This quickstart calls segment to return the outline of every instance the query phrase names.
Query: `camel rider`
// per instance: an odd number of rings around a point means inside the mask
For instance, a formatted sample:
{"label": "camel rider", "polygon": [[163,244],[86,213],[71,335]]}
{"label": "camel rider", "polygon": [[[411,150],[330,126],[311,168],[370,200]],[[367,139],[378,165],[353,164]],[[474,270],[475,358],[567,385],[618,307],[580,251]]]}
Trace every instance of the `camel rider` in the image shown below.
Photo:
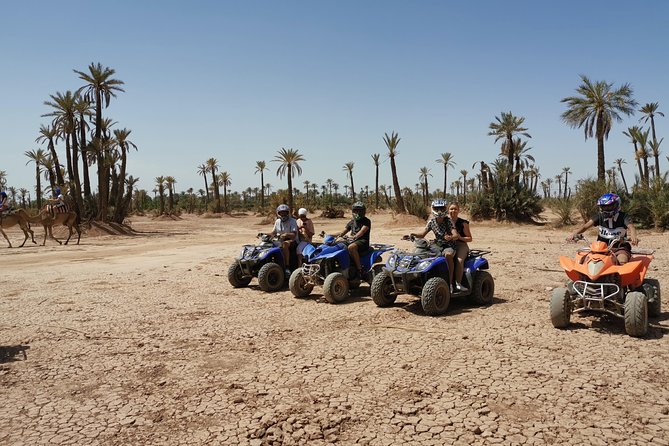
{"label": "camel rider", "polygon": [[54,198],[50,199],[49,202],[48,209],[52,216],[53,217],[57,213],[64,212],[66,203],[65,204],[64,198],[59,187],[54,190]]}
{"label": "camel rider", "polygon": [[3,215],[9,213],[11,207],[9,201],[8,197],[5,191],[1,191],[3,192],[0,192],[0,214]]}

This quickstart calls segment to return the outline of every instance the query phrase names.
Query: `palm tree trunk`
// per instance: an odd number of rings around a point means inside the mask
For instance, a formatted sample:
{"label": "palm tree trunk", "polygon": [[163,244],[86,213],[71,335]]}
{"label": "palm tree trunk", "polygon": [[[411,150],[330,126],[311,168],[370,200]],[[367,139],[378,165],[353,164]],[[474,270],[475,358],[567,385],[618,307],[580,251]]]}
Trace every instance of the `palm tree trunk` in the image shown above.
{"label": "palm tree trunk", "polygon": [[40,171],[39,164],[40,163],[36,162],[36,185],[37,205],[38,209],[42,209],[42,201],[41,186]]}
{"label": "palm tree trunk", "polygon": [[446,199],[447,189],[447,169],[448,167],[446,162],[444,162],[444,180],[442,198],[445,199]]}
{"label": "palm tree trunk", "polygon": [[379,207],[379,167],[375,165],[375,205],[378,210]]}
{"label": "palm tree trunk", "polygon": [[264,185],[264,174],[262,170],[261,171],[261,186],[260,190],[261,194],[261,208],[265,209],[265,204]]}
{"label": "palm tree trunk", "polygon": [[624,174],[622,169],[619,165],[619,171],[621,175],[622,180],[624,185],[625,192],[628,193],[629,193],[628,188]]}
{"label": "palm tree trunk", "polygon": [[507,140],[508,155],[507,153],[508,170],[507,187],[510,188],[512,187],[514,180],[514,159],[515,159],[513,139],[512,140],[512,135],[508,135]]}
{"label": "palm tree trunk", "polygon": [[56,177],[58,184],[64,184],[64,180],[61,172],[59,168],[60,164],[53,140],[53,138],[48,137],[48,147],[55,166]]}
{"label": "palm tree trunk", "polygon": [[123,223],[124,218],[125,218],[123,206],[123,194],[125,187],[125,181],[127,162],[127,155],[125,147],[121,146],[121,164],[120,171],[118,176],[117,193],[115,208],[115,221],[119,224]]}
{"label": "palm tree trunk", "polygon": [[649,171],[648,158],[646,155],[643,159],[644,170],[643,179],[645,187],[648,188],[649,186]]}
{"label": "palm tree trunk", "polygon": [[84,114],[80,112],[80,124],[79,128],[80,136],[80,148],[82,160],[82,169],[84,181],[84,197],[89,198],[91,197],[91,192],[89,172],[88,155],[87,145],[86,138],[86,127],[84,124]]}
{"label": "palm tree trunk", "polygon": [[353,177],[352,172],[350,172],[350,181],[352,197],[352,198],[355,203],[356,198],[356,194],[355,193]]}
{"label": "palm tree trunk", "polygon": [[398,212],[405,213],[406,211],[400,188],[398,179],[397,175],[397,171],[395,162],[394,157],[390,158],[393,187],[394,188]]}
{"label": "palm tree trunk", "polygon": [[604,137],[603,112],[599,112],[597,118],[596,124],[597,146],[597,177],[598,181],[604,182],[606,178],[605,158],[604,145]]}
{"label": "palm tree trunk", "polygon": [[289,163],[287,170],[288,195],[288,204],[291,214],[293,211],[293,202],[292,181],[292,167]]}

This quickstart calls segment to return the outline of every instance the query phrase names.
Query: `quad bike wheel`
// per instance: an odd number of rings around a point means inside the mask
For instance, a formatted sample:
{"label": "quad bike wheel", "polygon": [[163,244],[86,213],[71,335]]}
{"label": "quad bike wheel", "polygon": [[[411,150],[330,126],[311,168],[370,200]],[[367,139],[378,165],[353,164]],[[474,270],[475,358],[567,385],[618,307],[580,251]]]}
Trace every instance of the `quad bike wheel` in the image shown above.
{"label": "quad bike wheel", "polygon": [[478,271],[475,275],[473,282],[472,292],[471,296],[476,305],[489,305],[493,303],[494,287],[494,280],[491,274],[486,271]]}
{"label": "quad bike wheel", "polygon": [[274,292],[279,290],[283,287],[285,276],[283,268],[278,264],[270,261],[261,267],[258,273],[258,282],[261,289],[266,292]]}
{"label": "quad bike wheel", "polygon": [[572,311],[572,303],[569,290],[566,288],[557,288],[553,290],[550,302],[550,316],[552,324],[556,328],[566,328],[570,323],[570,318]]}
{"label": "quad bike wheel", "polygon": [[245,277],[240,264],[236,262],[231,264],[228,270],[228,274],[227,275],[229,283],[235,288],[239,288],[248,286],[252,279],[251,277]]}
{"label": "quad bike wheel", "polygon": [[645,279],[643,282],[643,290],[648,300],[648,315],[651,317],[657,317],[661,315],[661,302],[660,285],[658,279]]}
{"label": "quad bike wheel", "polygon": [[289,279],[289,288],[293,295],[297,298],[301,298],[309,296],[314,288],[314,284],[308,283],[305,279],[302,268],[299,268],[293,271]]}
{"label": "quad bike wheel", "polygon": [[444,314],[448,308],[450,301],[450,291],[448,283],[442,277],[435,277],[429,279],[424,286],[421,295],[421,303],[424,311],[427,315],[434,316]]}
{"label": "quad bike wheel", "polygon": [[386,307],[392,305],[396,300],[397,296],[394,292],[394,289],[390,275],[388,272],[381,270],[374,278],[371,285],[370,291],[372,299],[377,306],[382,307]]}
{"label": "quad bike wheel", "polygon": [[646,295],[641,292],[635,291],[631,291],[626,296],[624,306],[624,316],[625,330],[628,335],[635,337],[642,337],[647,333],[648,325],[648,301]]}
{"label": "quad bike wheel", "polygon": [[342,273],[336,272],[327,276],[324,282],[323,289],[325,299],[330,303],[339,303],[344,301],[348,295],[349,289],[349,281]]}

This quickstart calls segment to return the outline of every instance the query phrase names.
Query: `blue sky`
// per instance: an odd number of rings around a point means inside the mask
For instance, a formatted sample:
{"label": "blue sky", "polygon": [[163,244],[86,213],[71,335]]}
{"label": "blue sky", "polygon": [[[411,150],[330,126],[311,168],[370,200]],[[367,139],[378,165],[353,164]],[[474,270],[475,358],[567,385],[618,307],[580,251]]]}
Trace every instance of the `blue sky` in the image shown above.
{"label": "blue sky", "polygon": [[[277,178],[274,158],[281,147],[297,149],[304,157],[303,174],[295,180],[299,188],[305,180],[321,185],[330,177],[342,187],[348,183],[343,164],[353,161],[356,188],[374,183],[373,152],[382,154],[381,183],[390,184],[390,170],[382,138],[385,132],[399,132],[398,176],[402,185],[413,187],[423,166],[432,169],[431,189],[443,185],[443,166],[435,162],[442,152],[453,152],[457,166],[449,175],[450,181],[478,160],[493,161],[500,148],[488,134],[488,125],[504,110],[523,117],[532,137],[529,143],[543,178],[553,177],[568,165],[577,179],[596,175],[596,142],[561,122],[562,98],[573,95],[582,75],[620,85],[629,82],[640,105],[656,101],[668,117],[655,119],[659,138],[667,135],[669,112],[668,64],[669,1],[573,1],[329,1],[134,1],[98,2],[65,0],[17,2],[5,5],[0,20],[0,51],[5,61],[0,72],[0,130],[2,149],[1,170],[6,170],[9,186],[34,188],[34,167],[23,153],[39,147],[35,140],[48,108],[42,103],[57,91],[76,90],[82,84],[72,69],[83,70],[93,61],[114,68],[125,89],[104,113],[118,123],[115,128],[128,128],[138,149],[129,155],[128,173],[140,179],[139,187],[152,191],[155,176],[172,174],[177,180],[177,190],[204,187],[196,167],[212,156],[231,174],[233,191],[259,186],[259,176],[254,174],[256,160],[266,160],[269,169],[264,178],[276,188],[285,186],[287,180]],[[631,182],[634,172],[633,148],[621,131],[638,124],[639,113],[615,125],[606,144],[608,168],[617,157],[627,159],[625,174]],[[663,153],[663,171],[669,166]]]}

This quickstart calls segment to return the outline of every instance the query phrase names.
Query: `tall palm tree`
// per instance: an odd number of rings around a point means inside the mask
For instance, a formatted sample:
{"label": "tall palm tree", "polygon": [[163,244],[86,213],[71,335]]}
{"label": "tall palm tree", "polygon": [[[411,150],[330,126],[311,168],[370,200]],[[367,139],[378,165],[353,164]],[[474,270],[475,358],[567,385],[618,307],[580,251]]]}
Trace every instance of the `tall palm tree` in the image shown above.
{"label": "tall palm tree", "polygon": [[343,170],[347,172],[347,176],[349,177],[350,181],[350,188],[352,196],[352,200],[355,201],[356,197],[354,185],[353,174],[354,162],[348,162],[343,166]]}
{"label": "tall palm tree", "polygon": [[[165,177],[161,176],[159,176],[155,178],[155,184],[157,188],[157,191],[159,195],[160,203],[160,215],[163,215],[165,211],[164,193],[165,183]],[[153,190],[156,191],[156,189]]]}
{"label": "tall palm tree", "polygon": [[205,205],[209,200],[209,189],[206,175],[208,171],[208,167],[206,163],[202,163],[204,164],[199,165],[197,169],[198,174],[203,176],[205,185],[206,198]]}
{"label": "tall palm tree", "polygon": [[304,157],[300,154],[298,150],[290,148],[290,149],[281,148],[278,153],[278,155],[274,157],[273,161],[279,163],[279,166],[276,173],[280,178],[287,176],[288,205],[292,212],[293,208],[293,189],[292,180],[293,176],[302,174],[302,169],[299,163],[302,161],[306,161]]}
{"label": "tall palm tree", "polygon": [[[60,136],[60,132],[55,125],[45,125],[41,124],[39,131],[39,135],[35,141],[39,143],[47,142],[47,148],[54,163],[54,165],[59,166],[60,164],[57,153],[55,149],[55,144]],[[64,184],[65,182],[59,167],[55,170],[57,184]]]}
{"label": "tall palm tree", "polygon": [[419,178],[421,182],[422,180],[423,198],[424,206],[428,206],[429,196],[428,177],[431,176],[430,169],[426,167],[419,168]]}
{"label": "tall palm tree", "polygon": [[[657,115],[664,117],[664,114],[658,110],[659,106],[658,102],[645,104],[639,111],[643,114],[639,121],[647,122],[650,121],[652,133],[652,142],[657,145],[657,139],[656,135],[654,117]],[[659,158],[659,150],[656,155],[654,152],[655,162],[655,173],[656,177],[660,177]]]}
{"label": "tall palm tree", "polygon": [[527,147],[527,141],[523,141],[519,138],[515,138],[514,141],[515,174],[517,180],[520,172],[530,166],[530,162],[534,163],[535,161],[534,157],[528,153],[533,147]]}
{"label": "tall palm tree", "polygon": [[[76,95],[69,90],[64,93],[58,92],[54,95],[50,95],[51,101],[45,101],[44,104],[55,109],[51,112],[47,113],[41,116],[48,117],[53,117],[52,125],[58,129],[61,138],[65,141],[66,155],[66,162],[68,174],[68,181],[71,192],[76,196],[77,189],[75,184],[78,180],[78,176],[74,172],[74,166],[72,152],[78,151],[78,145],[76,131],[76,112],[75,107],[76,99]],[[65,184],[64,182],[58,184]]]}
{"label": "tall palm tree", "polygon": [[447,172],[449,167],[454,167],[456,163],[454,161],[454,156],[449,152],[441,153],[441,158],[437,159],[436,162],[443,164],[444,168],[444,183],[442,198],[446,199],[447,187],[448,183],[447,178]]}
{"label": "tall palm tree", "polygon": [[504,140],[503,148],[506,147],[506,153],[508,165],[508,169],[507,186],[509,187],[513,184],[515,176],[514,174],[515,148],[513,138],[517,135],[521,135],[531,139],[530,133],[526,133],[528,129],[522,126],[525,119],[524,117],[516,117],[509,111],[508,113],[502,112],[501,117],[495,116],[496,121],[489,124],[490,131],[487,136],[495,136],[495,143],[501,139]]}
{"label": "tall palm tree", "polygon": [[660,178],[659,159],[660,153],[660,146],[664,138],[659,139],[661,140],[653,140],[648,144],[655,159],[655,166],[654,164],[655,172],[655,178]]}
{"label": "tall palm tree", "polygon": [[47,154],[43,162],[44,172],[44,177],[49,183],[52,191],[55,191],[56,187],[56,176],[55,171],[59,169],[54,169],[54,162],[50,155]]}
{"label": "tall palm tree", "polygon": [[559,186],[557,198],[558,196],[558,198],[562,196],[562,174],[560,174],[555,176],[555,179],[558,183],[558,188]]}
{"label": "tall palm tree", "polygon": [[42,191],[40,175],[42,167],[46,158],[46,153],[41,149],[27,151],[24,153],[29,159],[26,165],[31,162],[35,163],[36,186],[37,204],[38,208],[42,208]]}
{"label": "tall palm tree", "polygon": [[227,192],[229,190],[227,189],[231,184],[231,176],[229,172],[223,170],[219,176],[219,185],[223,186],[224,198],[224,211],[229,212]]}
{"label": "tall palm tree", "polygon": [[562,169],[562,173],[563,173],[565,178],[564,183],[564,196],[562,196],[566,199],[568,195],[568,177],[569,173],[571,173],[570,167],[565,167]]}
{"label": "tall palm tree", "polygon": [[553,182],[552,178],[546,178],[546,180],[544,181],[547,187],[547,197],[550,197],[551,195],[551,190],[552,182]]}
{"label": "tall palm tree", "polygon": [[373,162],[375,166],[375,206],[378,210],[379,204],[379,175],[380,157],[381,155],[377,153],[371,155]]}
{"label": "tall palm tree", "polygon": [[105,149],[99,142],[102,138],[103,126],[102,109],[108,107],[112,97],[116,97],[116,92],[125,92],[120,86],[125,82],[113,78],[115,70],[108,67],[104,67],[99,63],[91,63],[88,67],[88,72],[73,70],[85,84],[77,90],[77,94],[83,93],[84,99],[91,103],[95,104],[95,126],[94,141],[98,143],[99,151],[97,155],[98,171],[98,219],[103,220],[107,220],[109,187],[109,169],[106,168],[105,160],[106,156]]}
{"label": "tall palm tree", "polygon": [[88,119],[93,115],[91,102],[85,99],[81,95],[77,95],[74,107],[78,117],[76,121],[79,132],[79,147],[81,152],[83,179],[83,193],[86,198],[91,198],[91,191],[89,171],[90,161],[97,158],[94,156],[89,156],[89,146],[86,139],[88,128]]}
{"label": "tall palm tree", "polygon": [[622,179],[626,194],[627,193],[629,193],[628,188],[622,167],[622,164],[626,164],[626,161],[622,158],[617,158],[614,163],[617,166]]}
{"label": "tall palm tree", "polygon": [[212,180],[214,199],[216,204],[215,207],[215,212],[219,213],[221,211],[220,196],[220,192],[218,184],[218,177],[216,173],[217,169],[219,168],[217,160],[215,158],[211,158],[206,161],[208,170],[212,176]]}
{"label": "tall palm tree", "polygon": [[168,213],[172,215],[174,208],[174,186],[177,181],[173,176],[165,176],[164,181],[167,187],[168,191]]}
{"label": "tall palm tree", "polygon": [[391,171],[393,184],[393,188],[394,188],[398,212],[402,213],[406,212],[406,210],[401,191],[398,179],[395,159],[398,154],[397,147],[401,139],[396,132],[392,131],[390,137],[386,132],[383,139],[388,151],[388,157],[390,160]]}
{"label": "tall palm tree", "polygon": [[261,193],[261,208],[265,208],[265,202],[264,189],[262,186],[264,183],[264,171],[267,170],[266,163],[263,159],[262,161],[256,161],[256,168],[255,173],[260,173],[261,185],[260,191]]}
{"label": "tall palm tree", "polygon": [[118,191],[115,206],[115,221],[120,224],[122,223],[125,218],[125,210],[122,205],[124,198],[123,193],[126,182],[127,154],[130,149],[133,148],[137,151],[137,147],[133,142],[128,139],[131,132],[131,130],[125,128],[121,130],[114,130],[114,141],[115,147],[119,154],[121,163],[118,177]]}
{"label": "tall palm tree", "polygon": [[463,204],[466,204],[467,183],[467,179],[468,171],[463,169],[463,170],[459,171],[463,178],[462,184],[463,188]]}
{"label": "tall palm tree", "polygon": [[645,131],[640,131],[635,135],[637,140],[639,157],[643,160],[643,169],[642,182],[647,189],[649,186],[649,177],[650,171],[648,161],[648,140],[650,132],[650,129],[646,129]]}
{"label": "tall palm tree", "polygon": [[619,122],[623,121],[621,114],[629,116],[634,114],[634,108],[638,104],[633,98],[633,90],[629,84],[625,84],[617,89],[613,89],[613,84],[602,81],[593,82],[584,75],[580,75],[582,83],[576,90],[579,95],[563,98],[561,102],[566,103],[568,108],[562,115],[562,120],[572,128],[583,128],[586,140],[594,135],[597,140],[597,178],[600,182],[605,180],[605,161],[604,140],[608,138],[614,120]]}
{"label": "tall palm tree", "polygon": [[637,163],[639,173],[639,177],[643,183],[643,171],[641,163],[641,158],[638,151],[638,144],[637,146],[638,141],[637,137],[642,131],[641,127],[635,126],[631,126],[633,127],[629,127],[627,131],[623,131],[623,134],[629,138],[633,145],[634,149],[634,157]]}

